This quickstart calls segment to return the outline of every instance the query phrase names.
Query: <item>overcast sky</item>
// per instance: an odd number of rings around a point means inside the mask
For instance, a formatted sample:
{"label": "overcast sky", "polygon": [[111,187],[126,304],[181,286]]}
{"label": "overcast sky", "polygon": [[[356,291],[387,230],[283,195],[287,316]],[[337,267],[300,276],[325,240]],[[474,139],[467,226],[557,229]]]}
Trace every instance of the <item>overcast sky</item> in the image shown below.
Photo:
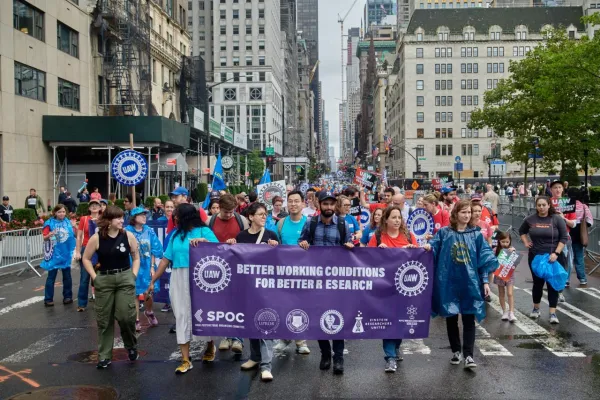
{"label": "overcast sky", "polygon": [[[341,89],[341,71],[340,26],[338,22],[338,13],[342,17],[346,14],[355,0],[319,0],[319,57],[320,61],[319,70],[319,78],[322,83],[322,96],[325,102],[325,120],[329,120],[329,146],[335,147],[335,157],[339,158],[339,105],[342,94]],[[366,0],[358,0],[344,21],[344,35],[347,35],[348,29],[352,27],[360,27],[361,18]],[[344,57],[344,65],[347,61],[346,51]],[[348,38],[344,37],[344,49]]]}

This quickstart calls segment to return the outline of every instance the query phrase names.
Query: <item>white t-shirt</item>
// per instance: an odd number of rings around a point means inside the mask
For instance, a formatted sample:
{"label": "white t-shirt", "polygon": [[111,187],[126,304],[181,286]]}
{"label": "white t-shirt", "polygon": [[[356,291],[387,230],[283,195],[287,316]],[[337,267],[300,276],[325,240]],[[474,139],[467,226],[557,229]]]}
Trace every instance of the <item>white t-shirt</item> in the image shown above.
{"label": "white t-shirt", "polygon": [[313,216],[316,212],[316,210],[311,207],[306,207],[302,210],[302,214],[305,216],[309,217]]}

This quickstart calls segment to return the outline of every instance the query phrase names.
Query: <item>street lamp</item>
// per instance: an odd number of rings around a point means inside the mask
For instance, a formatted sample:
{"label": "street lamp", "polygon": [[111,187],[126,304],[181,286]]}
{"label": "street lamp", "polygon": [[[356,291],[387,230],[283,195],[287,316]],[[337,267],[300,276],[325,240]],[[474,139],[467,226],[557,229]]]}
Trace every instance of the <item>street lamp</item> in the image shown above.
{"label": "street lamp", "polygon": [[417,151],[419,150],[418,146],[411,149],[416,151],[415,152],[417,155],[417,157],[415,157],[412,153],[407,151],[404,147],[397,145],[389,145],[390,149],[397,148],[401,149],[402,150],[409,155],[415,160],[416,164],[416,170],[415,175],[419,173],[420,173],[420,168]]}
{"label": "street lamp", "polygon": [[588,145],[589,138],[585,137],[581,140],[584,144],[584,155],[585,161],[584,172],[585,176],[584,185],[584,193],[587,193],[588,187],[588,158],[589,154]]}

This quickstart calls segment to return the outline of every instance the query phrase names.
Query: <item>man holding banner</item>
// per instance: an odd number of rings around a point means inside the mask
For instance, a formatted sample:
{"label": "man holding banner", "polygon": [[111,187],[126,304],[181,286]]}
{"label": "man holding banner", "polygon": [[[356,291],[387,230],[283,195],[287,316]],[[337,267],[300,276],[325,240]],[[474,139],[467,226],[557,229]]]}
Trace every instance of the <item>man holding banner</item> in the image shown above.
{"label": "man holding banner", "polygon": [[[312,218],[305,224],[298,242],[299,246],[307,251],[311,245],[320,246],[344,246],[351,250],[354,246],[351,240],[349,229],[344,219],[338,218],[334,214],[336,199],[332,192],[322,191],[318,195],[320,215]],[[334,364],[333,369],[334,374],[343,374],[344,370],[343,362],[344,340],[332,340],[334,353],[333,360]],[[331,368],[332,348],[329,340],[318,340],[321,353],[320,370],[327,370]]]}

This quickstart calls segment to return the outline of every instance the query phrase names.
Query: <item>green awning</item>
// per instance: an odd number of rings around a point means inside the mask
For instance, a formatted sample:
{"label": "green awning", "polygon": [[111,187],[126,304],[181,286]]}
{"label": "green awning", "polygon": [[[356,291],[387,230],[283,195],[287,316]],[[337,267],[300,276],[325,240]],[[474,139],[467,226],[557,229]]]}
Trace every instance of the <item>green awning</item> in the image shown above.
{"label": "green awning", "polygon": [[133,132],[135,144],[148,143],[154,143],[161,147],[188,149],[190,142],[190,127],[177,121],[158,116],[53,116],[45,115],[43,119],[43,141],[59,144],[63,143],[72,145],[76,143],[81,146],[91,145],[129,143],[129,134]]}

